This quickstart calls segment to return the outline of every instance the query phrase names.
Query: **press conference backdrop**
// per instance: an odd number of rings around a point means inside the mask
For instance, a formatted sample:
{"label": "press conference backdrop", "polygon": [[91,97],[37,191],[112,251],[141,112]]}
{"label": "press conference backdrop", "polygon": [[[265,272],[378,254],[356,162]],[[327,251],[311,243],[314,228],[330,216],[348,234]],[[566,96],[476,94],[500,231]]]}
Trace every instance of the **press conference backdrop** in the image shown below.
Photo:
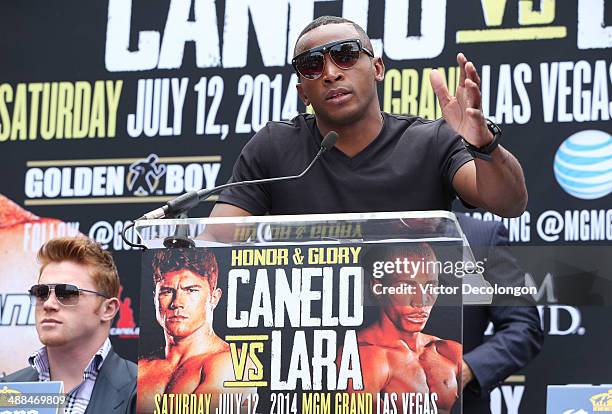
{"label": "press conference backdrop", "polygon": [[[38,346],[28,297],[24,292],[36,279],[35,251],[50,237],[82,233],[97,240],[114,253],[122,277],[121,311],[111,334],[118,351],[135,359],[138,333],[139,254],[121,241],[120,232],[134,218],[185,191],[222,184],[229,178],[234,161],[249,138],[269,121],[287,119],[304,110],[295,90],[297,79],[290,66],[296,36],[311,19],[326,14],[344,16],[361,24],[371,37],[376,54],[383,56],[386,66],[385,80],[378,87],[383,110],[433,119],[441,115],[427,77],[432,68],[439,68],[454,91],[459,75],[455,57],[460,50],[475,62],[482,79],[483,112],[504,128],[503,143],[522,161],[530,197],[527,210],[521,217],[507,222],[513,243],[521,245],[610,245],[612,240],[612,127],[610,121],[612,90],[612,2],[601,0],[508,0],[501,1],[391,0],[387,1],[261,0],[114,0],[91,2],[68,0],[57,2],[30,0],[1,5],[0,78],[0,162],[2,166],[0,242],[0,350],[0,372],[9,372],[25,365],[27,355]],[[609,307],[555,305],[554,303],[540,307],[548,337],[541,355],[525,370],[492,393],[494,413],[544,412],[546,384],[610,382]],[[543,298],[552,293],[550,282],[554,269],[530,273]],[[210,200],[193,211],[192,216],[206,216],[214,204]]]}

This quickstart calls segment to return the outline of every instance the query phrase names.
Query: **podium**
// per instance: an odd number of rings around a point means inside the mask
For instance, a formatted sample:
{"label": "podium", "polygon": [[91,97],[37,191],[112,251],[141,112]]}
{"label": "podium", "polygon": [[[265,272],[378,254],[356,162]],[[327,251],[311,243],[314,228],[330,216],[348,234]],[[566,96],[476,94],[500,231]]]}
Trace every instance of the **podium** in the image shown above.
{"label": "podium", "polygon": [[173,412],[266,413],[344,413],[461,412],[462,310],[463,303],[488,303],[488,296],[463,295],[463,284],[486,285],[454,214],[444,211],[365,213],[184,219],[136,221],[135,229],[148,250],[143,253],[142,264],[138,391],[138,412]]}

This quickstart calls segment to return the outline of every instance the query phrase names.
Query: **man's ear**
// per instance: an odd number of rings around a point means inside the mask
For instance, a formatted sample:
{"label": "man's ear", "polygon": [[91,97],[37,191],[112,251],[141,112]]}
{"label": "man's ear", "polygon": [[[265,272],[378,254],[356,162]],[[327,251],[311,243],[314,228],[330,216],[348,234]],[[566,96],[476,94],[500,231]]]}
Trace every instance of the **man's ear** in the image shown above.
{"label": "man's ear", "polygon": [[310,103],[310,102],[304,91],[301,83],[297,83],[296,86],[297,91],[301,101],[303,102],[306,107],[311,104]]}
{"label": "man's ear", "polygon": [[104,322],[108,321],[112,321],[118,312],[120,305],[119,299],[115,297],[107,299],[102,302],[100,308],[100,316],[102,321]]}
{"label": "man's ear", "polygon": [[213,306],[213,309],[216,308],[216,307],[220,300],[222,295],[222,290],[219,288],[215,288],[217,289],[214,289],[211,295],[211,302]]}
{"label": "man's ear", "polygon": [[375,75],[375,80],[379,82],[383,80],[384,80],[385,70],[385,66],[382,57],[378,57],[373,59],[373,64]]}

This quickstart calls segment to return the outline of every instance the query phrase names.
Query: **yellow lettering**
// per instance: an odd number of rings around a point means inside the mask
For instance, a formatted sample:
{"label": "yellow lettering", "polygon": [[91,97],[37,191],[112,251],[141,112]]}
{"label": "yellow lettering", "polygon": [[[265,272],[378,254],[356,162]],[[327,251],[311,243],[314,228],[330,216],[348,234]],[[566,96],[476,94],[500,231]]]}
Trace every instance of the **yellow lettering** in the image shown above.
{"label": "yellow lettering", "polygon": [[241,251],[239,250],[232,250],[231,254],[232,258],[231,260],[232,266],[233,267],[237,266],[241,266]]}
{"label": "yellow lettering", "polygon": [[302,404],[302,408],[301,413],[303,414],[307,414],[312,413],[312,406],[313,408],[312,399],[312,393],[305,393],[304,395],[303,393]]}
{"label": "yellow lettering", "polygon": [[21,140],[26,140],[27,124],[27,103],[26,84],[21,83],[17,85],[17,87],[13,111],[11,134],[11,141],[17,140],[17,136]]}
{"label": "yellow lettering", "polygon": [[241,347],[240,356],[238,353],[236,343],[231,342],[230,345],[230,351],[232,363],[234,369],[236,380],[244,380],[244,373],[246,366],[247,359],[248,353],[249,343],[246,342],[242,343]]}
{"label": "yellow lettering", "polygon": [[70,82],[59,82],[58,103],[58,109],[57,132],[56,137],[57,139],[66,138],[72,138],[72,125],[73,121],[72,117],[72,113],[74,101],[74,85]]}
{"label": "yellow lettering", "polygon": [[485,24],[488,26],[499,26],[502,24],[504,13],[505,15],[506,0],[481,0],[482,7],[484,12]]}
{"label": "yellow lettering", "polygon": [[[385,106],[384,110],[395,114],[410,115],[417,115],[429,119],[434,119],[442,116],[442,112],[432,88],[429,78],[432,68],[424,68],[421,74],[416,69],[404,69],[400,72],[394,69],[389,70],[386,75],[384,91]],[[459,79],[459,67],[438,68],[438,69],[447,85],[450,93],[454,94],[458,85]],[[352,234],[359,236],[359,230],[348,227],[346,228],[338,228],[336,233],[338,237],[348,237]],[[396,95],[399,91],[399,97]]]}
{"label": "yellow lettering", "polygon": [[40,136],[43,140],[92,137],[115,137],[117,128],[117,116],[123,84],[123,80],[100,80],[93,82],[82,81],[70,82],[41,82],[10,84],[0,84],[0,141],[35,140]]}
{"label": "yellow lettering", "polygon": [[301,413],[304,414],[310,413],[311,414],[327,414],[331,413],[330,407],[331,397],[329,393],[317,392],[319,393],[304,393],[302,401],[302,408]]}
{"label": "yellow lettering", "polygon": [[164,395],[162,401],[162,405],[161,414],[168,414],[168,404],[167,397],[168,396]]}
{"label": "yellow lettering", "polygon": [[[202,414],[205,412],[204,407],[204,397],[203,399],[201,394],[199,399],[198,397],[198,404],[197,408],[198,414]],[[208,408],[207,406],[206,412],[208,412]],[[207,399],[208,401],[208,398]]]}
{"label": "yellow lettering", "polygon": [[353,264],[357,264],[359,261],[359,255],[362,248],[363,247],[359,246],[357,247],[350,247],[350,249],[352,256],[352,262]]}
{"label": "yellow lettering", "polygon": [[[423,72],[421,82],[421,90],[418,109],[418,116],[428,119],[432,120],[436,118],[436,110],[439,106],[429,80],[429,75],[432,69],[427,67]],[[441,76],[445,77],[443,71]]]}
{"label": "yellow lettering", "polygon": [[91,87],[90,82],[80,81],[75,83],[74,113],[73,114],[73,124],[72,128],[73,138],[83,138],[88,134],[91,103]]}
{"label": "yellow lettering", "polygon": [[554,21],[556,8],[555,4],[555,0],[539,0],[540,5],[540,11],[534,11],[533,0],[519,0],[519,11],[518,16],[519,24],[522,25],[550,24]]}
{"label": "yellow lettering", "polygon": [[263,266],[286,265],[288,262],[288,249],[259,249],[255,250],[251,249],[246,249],[244,250],[236,250],[232,251],[232,266]]}
{"label": "yellow lettering", "polygon": [[255,369],[250,369],[248,375],[248,380],[263,380],[263,364],[260,359],[257,353],[262,353],[264,349],[264,344],[261,342],[252,342],[250,345],[250,350],[249,355],[251,360],[255,366]]}
{"label": "yellow lettering", "polygon": [[386,72],[385,77],[383,99],[383,111],[398,114],[400,113],[400,107],[401,103],[400,98],[393,98],[393,92],[400,91],[401,79],[400,71],[397,69],[391,69]]}
{"label": "yellow lettering", "polygon": [[121,94],[122,87],[123,81],[119,80],[115,82],[109,80],[106,83],[107,92],[108,108],[108,114],[107,137],[115,137],[116,131],[116,120],[118,107]]}
{"label": "yellow lettering", "polygon": [[401,113],[413,115],[417,113],[418,83],[419,74],[415,69],[404,69],[402,72],[402,89],[401,94],[402,100]]}
{"label": "yellow lettering", "polygon": [[358,263],[361,247],[340,247],[338,248],[312,248],[308,249],[308,264],[313,265],[338,264],[354,264]]}
{"label": "yellow lettering", "polygon": [[212,396],[211,394],[205,394],[206,402],[206,413],[208,413],[210,412],[210,408]]}
{"label": "yellow lettering", "polygon": [[10,125],[10,118],[6,102],[12,102],[13,98],[13,90],[10,84],[0,84],[0,142],[4,142],[9,138],[11,126]]}
{"label": "yellow lettering", "polygon": [[329,393],[325,394],[321,393],[321,404],[320,413],[330,413],[330,395]]}
{"label": "yellow lettering", "polygon": [[160,412],[160,404],[159,406],[160,400],[160,394],[155,394],[154,399],[155,405],[154,414],[159,414]]}
{"label": "yellow lettering", "polygon": [[38,121],[39,111],[40,95],[43,88],[43,83],[31,83],[27,86],[31,96],[30,101],[29,133],[28,136],[30,140],[35,140],[38,135],[37,127],[38,129]]}
{"label": "yellow lettering", "polygon": [[98,137],[105,137],[105,129],[104,125],[105,121],[105,96],[104,81],[96,81],[94,85],[94,89],[90,122],[89,135],[88,133],[89,138]]}
{"label": "yellow lettering", "polygon": [[50,140],[54,137],[56,129],[57,109],[57,95],[58,85],[56,81],[52,83],[46,83],[43,85],[41,115],[41,137],[46,140]]}
{"label": "yellow lettering", "polygon": [[[385,74],[384,97],[384,110],[396,114],[406,114],[415,115],[417,112],[418,85],[419,73],[414,69],[403,69],[400,75],[400,71],[396,69],[391,69]],[[400,98],[393,98],[393,92],[400,92]]]}
{"label": "yellow lettering", "polygon": [[182,407],[181,412],[184,413],[188,414],[190,411],[190,394],[182,394]]}

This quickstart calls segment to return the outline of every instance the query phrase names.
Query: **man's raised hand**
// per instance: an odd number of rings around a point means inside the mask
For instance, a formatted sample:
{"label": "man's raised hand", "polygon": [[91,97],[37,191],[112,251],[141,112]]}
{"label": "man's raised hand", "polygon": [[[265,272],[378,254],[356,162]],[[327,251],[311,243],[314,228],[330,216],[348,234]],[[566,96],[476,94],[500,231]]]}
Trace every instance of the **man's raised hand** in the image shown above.
{"label": "man's raised hand", "polygon": [[444,118],[451,127],[471,144],[477,147],[481,147],[490,143],[493,138],[487,127],[481,107],[480,78],[473,63],[467,60],[463,53],[459,53],[456,58],[460,68],[460,77],[455,96],[450,95],[446,84],[442,76],[437,70],[433,70],[430,75],[430,82],[440,104]]}

